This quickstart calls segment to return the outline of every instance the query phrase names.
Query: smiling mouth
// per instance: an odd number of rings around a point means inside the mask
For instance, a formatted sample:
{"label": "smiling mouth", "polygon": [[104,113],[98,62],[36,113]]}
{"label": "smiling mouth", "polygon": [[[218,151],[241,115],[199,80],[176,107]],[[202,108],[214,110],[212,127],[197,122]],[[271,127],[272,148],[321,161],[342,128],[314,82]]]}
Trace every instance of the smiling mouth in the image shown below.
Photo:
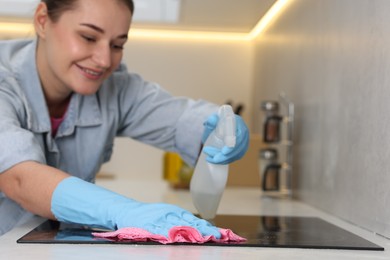
{"label": "smiling mouth", "polygon": [[93,70],[82,67],[78,65],[77,66],[84,72],[84,76],[85,75],[89,78],[93,79],[97,79],[101,77],[104,73],[105,72],[97,71]]}

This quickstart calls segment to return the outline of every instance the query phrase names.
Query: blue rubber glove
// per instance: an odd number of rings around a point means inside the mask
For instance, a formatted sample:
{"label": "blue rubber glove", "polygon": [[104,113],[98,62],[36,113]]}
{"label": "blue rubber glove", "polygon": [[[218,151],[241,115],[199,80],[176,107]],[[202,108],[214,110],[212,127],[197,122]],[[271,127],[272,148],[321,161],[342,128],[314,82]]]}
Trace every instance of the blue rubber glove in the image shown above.
{"label": "blue rubber glove", "polygon": [[191,213],[179,207],[170,204],[158,203],[142,203],[128,198],[75,177],[69,177],[60,182],[53,193],[51,204],[51,211],[58,221],[107,228],[113,230],[126,227],[135,227],[144,229],[152,233],[162,235],[167,237],[169,229],[175,226],[190,226],[196,228],[203,236],[212,235],[219,239],[221,235],[218,229],[205,220],[197,218]]}
{"label": "blue rubber glove", "polygon": [[[248,148],[249,144],[249,132],[248,128],[243,120],[239,115],[235,115],[236,121],[236,144],[234,147],[230,147],[224,146],[221,150],[215,147],[207,146],[203,148],[203,152],[207,154],[206,160],[211,163],[216,164],[228,164],[234,161],[241,159],[245,154]],[[218,123],[219,118],[217,114],[213,114],[209,116],[204,124],[205,129],[202,138],[202,142],[205,143],[207,139],[210,134],[216,127]]]}

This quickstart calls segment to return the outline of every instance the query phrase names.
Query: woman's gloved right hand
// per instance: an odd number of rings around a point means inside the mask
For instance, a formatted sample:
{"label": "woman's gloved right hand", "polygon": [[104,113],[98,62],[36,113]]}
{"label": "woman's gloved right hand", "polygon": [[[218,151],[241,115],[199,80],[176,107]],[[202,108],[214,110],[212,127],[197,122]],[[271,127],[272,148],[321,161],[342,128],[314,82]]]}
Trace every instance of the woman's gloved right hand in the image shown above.
{"label": "woman's gloved right hand", "polygon": [[[209,146],[205,146],[202,151],[207,154],[206,160],[211,163],[216,164],[228,164],[237,160],[241,159],[245,154],[248,149],[249,145],[249,131],[247,126],[243,119],[239,115],[235,115],[236,135],[236,145],[233,147],[228,147],[226,146],[221,149]],[[217,126],[219,119],[218,114],[211,114],[204,123],[204,130],[202,138],[202,143],[204,144],[211,133]]]}
{"label": "woman's gloved right hand", "polygon": [[56,219],[63,222],[74,223],[107,228],[113,230],[126,227],[136,227],[144,229],[152,233],[167,236],[169,229],[175,226],[190,226],[197,229],[203,236],[212,235],[218,239],[221,235],[218,229],[205,220],[195,217],[192,213],[174,205],[162,203],[142,203],[125,197],[75,177],[68,177],[59,183],[53,194],[51,205],[52,212]]}

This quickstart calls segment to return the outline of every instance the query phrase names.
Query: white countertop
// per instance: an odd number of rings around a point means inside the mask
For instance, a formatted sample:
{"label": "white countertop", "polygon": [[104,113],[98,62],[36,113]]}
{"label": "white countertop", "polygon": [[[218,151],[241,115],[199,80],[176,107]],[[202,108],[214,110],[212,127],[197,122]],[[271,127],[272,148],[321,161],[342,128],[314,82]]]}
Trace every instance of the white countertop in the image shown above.
{"label": "white countertop", "polygon": [[[262,198],[260,190],[252,188],[229,188],[225,190],[218,212],[220,214],[247,215],[311,216],[319,217],[383,247],[386,251],[335,250],[323,249],[301,249],[234,247],[188,246],[156,245],[96,245],[54,244],[17,244],[16,240],[41,223],[43,220],[37,217],[32,219],[8,233],[0,237],[0,259],[39,259],[43,260],[50,259],[108,259],[112,260],[119,259],[189,259],[287,259],[311,259],[316,258],[316,260],[329,259],[390,259],[390,240],[336,218],[298,201],[277,199]],[[192,204],[189,191],[173,191],[166,182],[98,180],[98,184],[127,196],[146,202],[165,202],[178,205],[191,211],[196,212]]]}

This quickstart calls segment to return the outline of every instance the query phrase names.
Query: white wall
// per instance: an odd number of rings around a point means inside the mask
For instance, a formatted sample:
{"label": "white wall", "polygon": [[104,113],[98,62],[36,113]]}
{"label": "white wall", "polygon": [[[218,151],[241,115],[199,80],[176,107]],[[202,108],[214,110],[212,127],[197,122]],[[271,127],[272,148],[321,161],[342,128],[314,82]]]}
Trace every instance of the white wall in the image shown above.
{"label": "white wall", "polygon": [[275,98],[280,91],[286,92],[288,97],[296,104],[295,166],[296,193],[298,197],[311,204],[375,232],[390,237],[390,115],[390,86],[390,0],[293,0],[287,10],[263,36],[256,42],[255,91],[254,105],[259,104],[260,100]]}
{"label": "white wall", "polygon": [[[174,95],[185,96],[197,99],[206,99],[221,105],[229,99],[235,102],[243,102],[246,106],[243,117],[251,125],[251,113],[253,85],[253,50],[251,42],[217,41],[172,40],[152,39],[145,39],[131,38],[130,32],[130,40],[126,46],[125,59],[130,70],[140,73],[145,79],[157,82]],[[160,178],[162,174],[162,162],[163,152],[154,148],[125,139],[121,138],[116,140],[114,148],[114,155],[109,163],[103,166],[102,171],[108,173],[114,173],[122,178],[138,178],[151,179]]]}

